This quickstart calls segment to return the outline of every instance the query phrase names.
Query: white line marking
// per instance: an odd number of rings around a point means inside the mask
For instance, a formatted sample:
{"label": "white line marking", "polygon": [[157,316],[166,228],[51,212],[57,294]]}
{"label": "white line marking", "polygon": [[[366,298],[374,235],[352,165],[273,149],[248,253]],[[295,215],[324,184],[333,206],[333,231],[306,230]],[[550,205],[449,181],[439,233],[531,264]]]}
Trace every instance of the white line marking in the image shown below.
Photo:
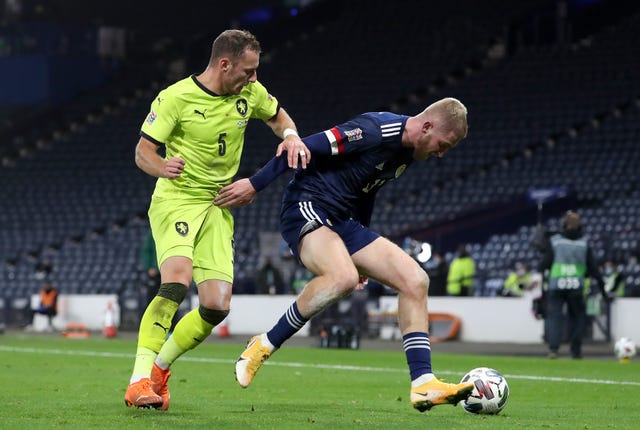
{"label": "white line marking", "polygon": [[[136,355],[132,354],[74,350],[48,349],[28,348],[4,346],[0,345],[0,351],[19,353],[25,353],[59,355],[74,355],[100,357],[133,359]],[[407,373],[408,369],[363,366],[319,364],[269,361],[263,364],[273,366],[299,368],[317,368],[335,370],[357,371],[368,372],[398,372]],[[632,381],[620,381],[596,379],[552,377],[532,375],[526,375],[504,374],[505,378],[510,379],[519,379],[541,381],[573,383],[583,383],[607,385],[617,385],[640,386],[640,382]],[[191,362],[199,362],[229,364],[233,364],[236,360],[225,359],[207,358],[183,356],[179,360]],[[460,375],[462,372],[439,370],[438,374]]]}

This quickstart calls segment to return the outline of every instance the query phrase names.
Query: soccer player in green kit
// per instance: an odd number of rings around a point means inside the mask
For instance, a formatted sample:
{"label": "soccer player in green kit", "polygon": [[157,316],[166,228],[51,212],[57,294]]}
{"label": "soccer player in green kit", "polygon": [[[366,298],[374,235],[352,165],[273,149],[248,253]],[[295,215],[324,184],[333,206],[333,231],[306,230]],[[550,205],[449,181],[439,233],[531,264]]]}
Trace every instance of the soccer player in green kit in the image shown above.
{"label": "soccer player in green kit", "polygon": [[[257,80],[257,71],[261,49],[259,43],[251,33],[240,30],[226,30],[214,40],[208,66],[203,73],[185,78],[160,92],[151,105],[151,109],[142,126],[135,157],[136,163],[144,172],[158,178],[149,209],[150,224],[156,244],[162,283],[157,295],[148,306],[141,320],[134,368],[124,399],[127,406],[165,410],[169,407],[170,397],[167,383],[170,375],[170,365],[180,356],[200,344],[229,313],[233,278],[233,218],[229,210],[212,204],[220,188],[230,183],[237,172],[244,143],[244,135],[250,117],[263,120],[282,141],[275,152],[279,155],[286,149],[290,168],[297,168],[299,160],[304,169],[311,155],[297,134],[294,122],[286,112]],[[199,306],[180,318],[171,336],[167,338],[172,319],[193,280],[198,288]],[[161,145],[165,146],[167,155],[163,158],[157,153]]]}

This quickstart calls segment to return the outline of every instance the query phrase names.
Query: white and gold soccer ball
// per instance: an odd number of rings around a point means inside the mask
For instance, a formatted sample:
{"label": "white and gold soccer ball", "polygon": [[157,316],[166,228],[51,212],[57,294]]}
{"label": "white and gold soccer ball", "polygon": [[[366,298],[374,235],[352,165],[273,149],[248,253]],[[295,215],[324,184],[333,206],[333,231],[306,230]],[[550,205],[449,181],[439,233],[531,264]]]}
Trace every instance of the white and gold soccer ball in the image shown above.
{"label": "white and gold soccer ball", "polygon": [[637,351],[636,345],[633,340],[627,337],[621,337],[615,342],[614,347],[614,352],[616,356],[619,360],[624,362],[629,361],[636,355]]}
{"label": "white and gold soccer ball", "polygon": [[460,404],[466,412],[474,414],[497,414],[505,408],[509,397],[509,388],[506,380],[499,372],[494,369],[485,367],[481,367],[470,370],[462,379],[461,382],[473,382],[474,388],[468,399],[460,402]]}

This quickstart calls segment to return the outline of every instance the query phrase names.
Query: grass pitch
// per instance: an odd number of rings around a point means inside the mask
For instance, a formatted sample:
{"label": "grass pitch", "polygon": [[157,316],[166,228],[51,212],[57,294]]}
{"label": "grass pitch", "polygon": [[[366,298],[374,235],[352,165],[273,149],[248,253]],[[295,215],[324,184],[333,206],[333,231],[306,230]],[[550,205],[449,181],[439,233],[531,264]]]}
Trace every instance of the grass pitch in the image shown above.
{"label": "grass pitch", "polygon": [[397,351],[340,350],[285,346],[270,358],[248,389],[243,389],[234,381],[233,364],[245,345],[216,344],[215,339],[188,353],[174,364],[169,386],[172,398],[169,412],[125,408],[123,397],[133,364],[135,341],[131,339],[104,339],[97,336],[87,339],[69,339],[56,336],[0,334],[0,428],[5,429],[231,429],[469,429],[639,429],[640,361],[623,364],[614,359],[554,360],[522,357],[440,354],[436,343],[432,345],[434,371],[440,379],[456,382],[470,369],[481,366],[493,367],[505,376],[511,389],[507,407],[498,416],[478,416],[467,414],[461,407],[439,406],[423,414],[413,410],[409,402],[409,376],[400,344]]}

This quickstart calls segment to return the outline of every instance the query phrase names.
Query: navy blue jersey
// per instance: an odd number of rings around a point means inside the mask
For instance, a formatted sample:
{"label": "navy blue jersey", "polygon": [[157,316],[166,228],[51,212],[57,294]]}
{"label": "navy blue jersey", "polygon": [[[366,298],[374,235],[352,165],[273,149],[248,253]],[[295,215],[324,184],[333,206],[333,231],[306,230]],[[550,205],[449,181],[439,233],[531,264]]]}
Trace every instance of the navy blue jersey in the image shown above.
{"label": "navy blue jersey", "polygon": [[[316,135],[315,139],[303,139],[313,154],[311,164],[304,170],[298,170],[288,185],[283,197],[283,207],[301,201],[313,201],[341,219],[353,218],[368,226],[371,216],[375,195],[382,185],[400,176],[413,160],[413,149],[402,146],[401,139],[408,116],[385,112],[372,112],[362,114],[344,123]],[[324,148],[318,147],[319,141],[325,140]]]}
{"label": "navy blue jersey", "polygon": [[[307,147],[313,155],[311,162],[306,169],[299,169],[283,194],[283,211],[290,205],[302,201],[311,201],[336,217],[342,220],[352,218],[367,226],[370,221],[375,195],[383,184],[400,176],[413,160],[413,148],[402,147],[402,137],[408,116],[385,112],[373,112],[359,115],[344,123],[327,130],[302,138]],[[274,158],[249,179],[256,191],[262,190],[278,176],[288,170],[287,157],[282,155]]]}

